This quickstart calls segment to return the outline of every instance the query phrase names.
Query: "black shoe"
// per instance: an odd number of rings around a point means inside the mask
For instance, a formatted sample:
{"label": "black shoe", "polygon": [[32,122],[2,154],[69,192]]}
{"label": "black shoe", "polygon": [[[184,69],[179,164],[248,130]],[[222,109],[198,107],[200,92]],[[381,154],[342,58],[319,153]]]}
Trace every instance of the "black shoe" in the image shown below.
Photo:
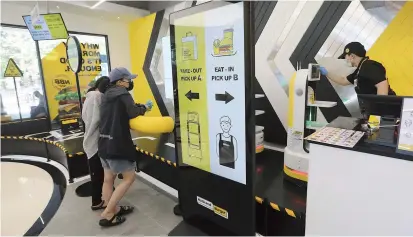
{"label": "black shoe", "polygon": [[123,179],[123,175],[122,174],[118,174],[118,179]]}
{"label": "black shoe", "polygon": [[173,208],[173,213],[177,216],[182,216],[182,214],[179,204],[177,205]]}

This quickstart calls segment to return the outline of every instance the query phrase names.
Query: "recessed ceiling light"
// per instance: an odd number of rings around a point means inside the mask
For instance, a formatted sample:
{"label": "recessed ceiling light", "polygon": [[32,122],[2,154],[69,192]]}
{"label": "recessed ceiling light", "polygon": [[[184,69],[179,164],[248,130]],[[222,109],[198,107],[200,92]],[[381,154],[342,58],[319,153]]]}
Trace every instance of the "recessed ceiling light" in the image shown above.
{"label": "recessed ceiling light", "polygon": [[118,19],[120,19],[119,15],[117,18]]}
{"label": "recessed ceiling light", "polygon": [[57,5],[56,8],[60,9],[59,5],[58,7]]}

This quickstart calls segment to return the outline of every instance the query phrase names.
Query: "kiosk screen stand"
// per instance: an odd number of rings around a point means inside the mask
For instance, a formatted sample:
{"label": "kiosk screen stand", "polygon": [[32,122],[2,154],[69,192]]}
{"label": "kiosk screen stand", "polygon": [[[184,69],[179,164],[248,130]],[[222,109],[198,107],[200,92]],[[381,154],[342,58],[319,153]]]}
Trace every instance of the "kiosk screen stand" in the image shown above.
{"label": "kiosk screen stand", "polygon": [[[251,2],[230,3],[226,2],[210,2],[171,14],[170,19],[173,74],[175,95],[175,109],[176,121],[180,121],[176,131],[176,148],[179,170],[179,200],[185,223],[193,226],[207,234],[216,235],[255,235],[255,206],[253,177],[255,160],[255,115],[252,105],[253,93],[252,86],[254,59],[251,23]],[[186,233],[173,233],[181,236]]]}

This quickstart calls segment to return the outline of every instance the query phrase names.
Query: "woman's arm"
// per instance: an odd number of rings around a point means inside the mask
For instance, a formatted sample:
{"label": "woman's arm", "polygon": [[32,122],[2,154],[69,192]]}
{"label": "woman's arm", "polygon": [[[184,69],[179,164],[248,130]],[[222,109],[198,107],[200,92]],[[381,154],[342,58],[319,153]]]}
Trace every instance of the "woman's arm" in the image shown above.
{"label": "woman's arm", "polygon": [[102,96],[98,95],[94,97],[94,98],[92,106],[93,112],[91,113],[90,124],[90,131],[99,130],[100,116],[100,111],[101,97]]}
{"label": "woman's arm", "polygon": [[143,105],[139,104],[135,104],[135,103],[131,95],[129,93],[124,95],[123,95],[120,97],[124,104],[125,104],[128,115],[130,119],[135,118],[139,116],[144,115],[147,110],[147,108]]}

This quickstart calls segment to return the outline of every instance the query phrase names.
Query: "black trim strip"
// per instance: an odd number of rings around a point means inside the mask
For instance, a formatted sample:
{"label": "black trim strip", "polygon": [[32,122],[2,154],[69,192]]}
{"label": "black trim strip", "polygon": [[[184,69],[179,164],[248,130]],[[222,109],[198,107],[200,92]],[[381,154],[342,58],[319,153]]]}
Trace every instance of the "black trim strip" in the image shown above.
{"label": "black trim strip", "polygon": [[59,169],[54,166],[50,164],[32,161],[28,161],[16,160],[8,158],[2,158],[1,162],[22,163],[32,165],[40,168],[48,172],[51,176],[53,180],[53,190],[51,198],[40,216],[31,227],[23,236],[37,236],[41,234],[41,233],[56,213],[57,212],[64,197],[66,190],[67,185],[66,184],[66,178]]}
{"label": "black trim strip", "polygon": [[[344,13],[347,9],[351,2],[347,1],[325,1],[312,21],[290,58],[290,61],[297,70],[297,62],[300,62],[304,69],[309,63],[316,63],[315,57],[328,37],[331,33]],[[330,101],[337,101],[337,106],[330,108],[319,108],[328,122],[330,122],[339,116],[351,117],[351,115],[327,78],[322,78],[317,84],[316,92],[317,100]]]}
{"label": "black trim strip", "polygon": [[162,116],[169,116],[166,106],[159,91],[159,89],[156,83],[150,70],[150,67],[157,41],[160,30],[164,16],[165,12],[165,10],[163,10],[158,12],[157,11],[150,39],[148,46],[148,49],[146,54],[145,61],[143,66],[143,70],[147,80],[159,109]]}
{"label": "black trim strip", "polygon": [[258,2],[253,2],[254,8],[254,20],[255,34],[255,38],[254,45],[256,44],[269,19],[277,3],[277,1],[260,1]]}

